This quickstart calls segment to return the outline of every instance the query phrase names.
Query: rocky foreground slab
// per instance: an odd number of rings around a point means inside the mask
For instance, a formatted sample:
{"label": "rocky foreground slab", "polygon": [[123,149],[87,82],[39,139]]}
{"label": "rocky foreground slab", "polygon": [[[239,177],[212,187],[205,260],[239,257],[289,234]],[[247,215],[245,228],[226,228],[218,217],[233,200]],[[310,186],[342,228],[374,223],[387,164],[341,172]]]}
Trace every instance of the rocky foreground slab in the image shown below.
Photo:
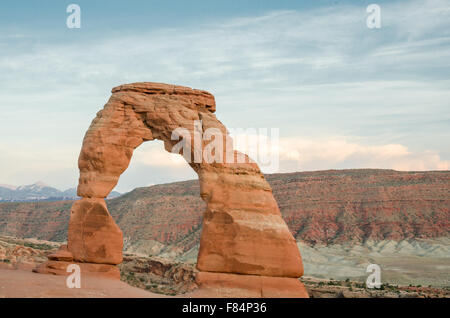
{"label": "rocky foreground slab", "polygon": [[34,273],[33,272],[19,269],[0,269],[0,297],[10,297],[55,298],[122,298],[126,297],[139,298],[145,298],[166,297],[161,294],[155,294],[129,285],[122,281],[92,276],[81,279],[81,288],[68,288],[66,284],[66,277],[57,275],[50,275]]}
{"label": "rocky foreground slab", "polygon": [[[42,263],[47,259],[46,255],[53,253],[60,247],[58,243],[33,239],[21,239],[0,236],[0,297],[146,297],[215,297],[214,293],[200,292],[196,283],[196,277],[198,272],[193,265],[156,257],[148,257],[125,253],[123,263],[119,266],[121,281],[98,277],[85,277],[82,281],[82,290],[77,290],[66,288],[66,277],[57,275],[44,275],[31,272],[31,269]],[[450,297],[450,290],[446,288],[440,288],[428,286],[402,286],[384,283],[380,289],[367,289],[364,282],[347,279],[340,280],[303,277],[301,280],[311,298],[409,298],[413,297],[434,298]],[[236,288],[228,289],[230,297],[237,297]],[[254,293],[240,296],[255,297],[258,291],[254,289],[249,289]],[[234,287],[247,283],[242,280],[238,280]],[[269,298],[277,295],[261,295]]]}

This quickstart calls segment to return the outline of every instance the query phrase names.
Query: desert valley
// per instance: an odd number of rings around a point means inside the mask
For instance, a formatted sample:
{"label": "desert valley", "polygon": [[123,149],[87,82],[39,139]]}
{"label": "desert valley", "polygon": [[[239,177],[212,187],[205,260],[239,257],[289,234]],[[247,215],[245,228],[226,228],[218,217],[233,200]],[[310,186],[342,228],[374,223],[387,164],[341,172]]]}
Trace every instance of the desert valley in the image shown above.
{"label": "desert valley", "polygon": [[[339,308],[322,304],[329,302],[351,305],[340,312],[362,314],[350,306],[381,297],[395,305],[426,304],[446,303],[450,295],[450,0],[307,1],[289,0],[227,1],[183,0],[161,1],[45,1],[0,1],[0,271],[0,296],[17,311],[24,298],[91,298],[127,298],[118,301],[138,302],[129,298],[158,298],[142,302],[147,309],[157,307],[167,315],[183,313],[223,314],[250,313],[279,315],[285,310],[295,314],[310,305],[337,313]],[[117,306],[114,299],[111,308],[135,309],[134,305]],[[73,307],[92,313],[77,301]],[[323,298],[342,298],[351,300],[327,300]]]}
{"label": "desert valley", "polygon": [[[449,296],[450,276],[450,175],[449,171],[423,172],[399,172],[391,170],[358,169],[352,170],[335,170],[266,175],[283,216],[301,251],[305,270],[303,281],[312,297],[424,297]],[[200,198],[198,181],[193,180],[140,188],[106,201],[111,214],[124,233],[124,262],[120,267],[122,280],[132,285],[158,294],[181,295],[195,291],[195,264],[197,257],[204,203]],[[0,258],[5,268],[18,268],[30,270],[46,260],[45,256],[67,240],[67,226],[73,201],[51,202],[0,202]],[[366,268],[369,263],[380,264],[382,271],[383,290],[365,288]]]}

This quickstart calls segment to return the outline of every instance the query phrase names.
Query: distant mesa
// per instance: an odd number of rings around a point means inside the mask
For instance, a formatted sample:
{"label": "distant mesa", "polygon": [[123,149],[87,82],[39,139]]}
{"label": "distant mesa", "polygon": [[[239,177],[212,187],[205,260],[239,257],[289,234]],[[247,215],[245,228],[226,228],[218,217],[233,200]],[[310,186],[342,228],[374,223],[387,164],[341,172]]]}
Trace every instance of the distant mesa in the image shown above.
{"label": "distant mesa", "polygon": [[[351,243],[364,243],[365,241],[427,239],[450,237],[450,171],[401,172],[390,170],[361,169],[287,173],[264,175],[272,189],[283,217],[297,241],[313,245],[327,245]],[[198,180],[191,180],[138,188],[108,202],[108,210],[123,232],[125,237],[129,238],[130,247],[150,253],[150,249],[143,246],[156,244],[154,255],[159,255],[166,250],[177,250],[181,254],[187,252],[192,248],[197,252],[202,224],[202,215],[206,204],[200,197],[200,189]],[[7,235],[19,237],[34,237],[45,240],[56,241],[66,241],[71,202],[42,202],[38,207],[31,202],[0,203],[0,235]]]}

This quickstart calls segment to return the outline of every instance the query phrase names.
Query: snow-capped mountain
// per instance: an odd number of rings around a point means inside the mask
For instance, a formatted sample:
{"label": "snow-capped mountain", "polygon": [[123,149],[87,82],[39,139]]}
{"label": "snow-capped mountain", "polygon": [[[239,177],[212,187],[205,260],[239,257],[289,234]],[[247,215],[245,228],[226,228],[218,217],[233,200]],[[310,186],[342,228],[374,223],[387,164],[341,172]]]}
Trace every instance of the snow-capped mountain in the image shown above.
{"label": "snow-capped mountain", "polygon": [[36,191],[40,191],[43,189],[47,188],[51,188],[50,186],[46,184],[41,181],[39,181],[35,183],[34,184],[21,186],[16,187],[16,190]]}
{"label": "snow-capped mountain", "polygon": [[[33,184],[29,185],[16,186],[4,184],[0,184],[0,201],[48,201],[71,200],[79,198],[76,193],[76,188],[71,188],[64,191],[61,191],[44,183],[40,181]],[[113,191],[108,197],[109,198],[120,196],[121,194],[117,192]]]}

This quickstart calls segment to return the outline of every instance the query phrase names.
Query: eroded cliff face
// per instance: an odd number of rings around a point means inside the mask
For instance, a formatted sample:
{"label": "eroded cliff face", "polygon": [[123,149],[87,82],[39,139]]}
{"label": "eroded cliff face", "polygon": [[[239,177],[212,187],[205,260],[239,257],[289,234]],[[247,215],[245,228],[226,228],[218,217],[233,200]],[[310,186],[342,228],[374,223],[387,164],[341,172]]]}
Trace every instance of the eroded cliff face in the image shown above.
{"label": "eroded cliff face", "polygon": [[[446,237],[450,236],[450,171],[414,172],[401,172],[390,170],[356,169],[344,170],[306,172],[266,175],[285,221],[296,239],[310,245],[327,245],[386,240],[399,241],[407,239],[420,239]],[[116,199],[108,200],[108,208],[113,218],[123,232],[133,250],[137,248],[148,254],[157,255],[161,253],[180,253],[185,252],[199,244],[202,225],[202,216],[207,204],[200,198],[199,181],[184,181],[136,189]],[[59,202],[26,202],[0,203],[0,234],[21,237],[36,237],[44,240],[61,241],[67,240],[67,229],[72,201]]]}
{"label": "eroded cliff face", "polygon": [[362,243],[368,241],[418,239],[444,237],[450,236],[450,171],[406,172],[378,169],[352,169],[280,174],[267,176],[285,220],[297,240],[305,242],[311,245],[318,244],[324,245],[350,243]]}
{"label": "eroded cliff face", "polygon": [[[302,260],[295,241],[282,217],[270,187],[257,165],[245,155],[231,149],[233,158],[244,157],[244,162],[209,161],[202,155],[209,142],[203,139],[197,145],[195,135],[213,129],[219,132],[223,145],[229,146],[229,137],[226,129],[214,115],[215,107],[214,97],[209,93],[184,87],[157,83],[136,83],[117,87],[112,90],[113,95],[103,109],[97,114],[85,136],[79,159],[80,173],[78,195],[83,198],[72,205],[68,236],[67,252],[72,253],[74,261],[83,264],[89,263],[113,266],[122,262],[122,233],[109,213],[104,200],[117,183],[120,176],[128,166],[135,148],[144,142],[156,139],[163,140],[166,151],[170,151],[179,141],[172,138],[173,132],[180,128],[185,129],[188,147],[183,149],[184,158],[194,158],[201,151],[200,160],[187,161],[199,176],[200,196],[206,202],[197,266],[200,271],[198,283],[211,292],[235,285],[236,279],[234,274],[268,276],[255,281],[256,293],[262,295],[267,287],[271,290],[286,285],[286,279],[291,278],[292,282],[282,296],[307,296],[305,289],[297,279],[303,274]],[[228,158],[229,149],[224,147],[215,151],[222,151],[222,158]],[[58,260],[58,254],[51,255],[51,260]],[[266,287],[261,282],[270,282]],[[202,131],[198,132],[200,122]]]}

